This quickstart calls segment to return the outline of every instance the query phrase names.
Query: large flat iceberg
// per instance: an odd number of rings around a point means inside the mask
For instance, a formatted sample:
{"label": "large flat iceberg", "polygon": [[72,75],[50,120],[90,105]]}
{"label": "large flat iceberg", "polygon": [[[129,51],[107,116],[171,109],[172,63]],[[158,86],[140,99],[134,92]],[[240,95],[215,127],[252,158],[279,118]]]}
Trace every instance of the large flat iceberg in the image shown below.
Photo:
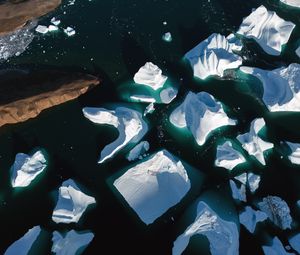
{"label": "large flat iceberg", "polygon": [[281,2],[285,4],[293,7],[297,7],[300,8],[300,0],[280,0]]}
{"label": "large flat iceberg", "polygon": [[229,118],[224,111],[222,104],[218,101],[211,95],[205,92],[201,92],[197,94],[189,92],[185,99],[183,103],[172,112],[170,116],[170,122],[174,125],[179,128],[189,128],[199,146],[203,145],[206,141],[210,133],[214,130],[221,127],[229,125],[235,125],[236,121]]}
{"label": "large flat iceberg", "polygon": [[256,9],[247,17],[243,21],[237,33],[246,37],[250,39],[254,39],[262,48],[268,54],[277,56],[281,54],[282,46],[287,43],[295,26],[293,22],[286,21],[278,16],[275,12],[269,11],[262,5]]}
{"label": "large flat iceberg", "polygon": [[264,212],[257,210],[257,211],[251,208],[253,207],[247,206],[246,206],[244,211],[240,213],[239,218],[241,224],[245,226],[247,230],[251,233],[254,233],[257,223],[265,221],[268,217]]}
{"label": "large flat iceberg", "polygon": [[127,144],[139,142],[142,138],[148,131],[148,127],[147,123],[143,119],[142,114],[137,111],[124,107],[118,107],[114,110],[108,110],[104,108],[92,108],[88,107],[83,109],[83,113],[86,118],[93,122],[97,124],[103,124],[110,125],[118,129],[119,135],[115,141],[108,145],[101,151],[101,155],[98,163],[102,163],[108,159],[112,157],[119,151],[124,148]]}
{"label": "large flat iceberg", "polygon": [[166,150],[163,150],[156,153],[145,161],[137,164],[124,173],[122,176],[115,180],[113,184],[133,210],[137,213],[141,220],[148,225],[154,222],[159,217],[165,213],[168,209],[174,206],[181,201],[183,197],[187,194],[191,187],[190,181],[188,177],[187,172],[181,161],[176,158]]}

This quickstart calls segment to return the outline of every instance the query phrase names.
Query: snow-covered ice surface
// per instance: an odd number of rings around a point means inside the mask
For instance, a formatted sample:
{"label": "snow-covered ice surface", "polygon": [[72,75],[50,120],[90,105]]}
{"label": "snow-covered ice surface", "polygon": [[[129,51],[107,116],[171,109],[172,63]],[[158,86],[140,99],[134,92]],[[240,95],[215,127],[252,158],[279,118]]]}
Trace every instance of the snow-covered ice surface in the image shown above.
{"label": "snow-covered ice surface", "polygon": [[300,144],[298,143],[296,143],[286,142],[290,149],[291,149],[291,153],[288,157],[291,162],[291,163],[295,164],[300,165]]}
{"label": "snow-covered ice surface", "polygon": [[203,145],[206,141],[210,133],[214,130],[224,126],[231,125],[235,125],[236,121],[229,118],[224,111],[222,104],[218,101],[211,95],[205,92],[201,92],[197,94],[189,92],[182,104],[173,111],[170,116],[170,122],[175,126],[179,128],[188,128],[193,135],[198,145]]}
{"label": "snow-covered ice surface", "polygon": [[95,108],[85,107],[83,111],[84,116],[91,121],[97,124],[103,124],[110,125],[118,129],[119,135],[115,141],[108,145],[101,151],[101,155],[98,163],[102,163],[108,159],[112,157],[119,151],[124,148],[127,144],[131,143],[135,143],[139,142],[148,131],[148,127],[147,123],[143,119],[142,114],[137,111],[124,107],[118,107],[114,110],[108,110],[104,108]]}
{"label": "snow-covered ice surface", "polygon": [[240,213],[239,218],[241,224],[245,226],[247,230],[251,233],[254,233],[257,223],[265,221],[268,217],[264,212],[257,210],[255,210],[251,207],[250,206],[246,206],[244,211]]}
{"label": "snow-covered ice surface", "polygon": [[236,181],[231,180],[229,181],[232,193],[232,197],[237,200],[245,202],[247,201],[246,194],[246,185],[242,184],[240,185],[240,189],[235,182]]}
{"label": "snow-covered ice surface", "polygon": [[283,245],[279,239],[277,238],[279,237],[274,237],[270,246],[262,246],[262,248],[264,252],[265,255],[294,255],[294,253],[289,253],[285,250]]}
{"label": "snow-covered ice surface", "polygon": [[247,17],[243,21],[237,33],[246,37],[250,39],[254,39],[262,48],[268,54],[277,56],[281,54],[282,46],[287,43],[295,26],[293,22],[286,21],[278,16],[275,12],[269,11],[262,5],[256,9]]}
{"label": "snow-covered ice surface", "polygon": [[300,233],[299,233],[295,235],[294,235],[288,239],[290,244],[292,248],[298,252],[300,255]]}
{"label": "snow-covered ice surface", "polygon": [[204,79],[210,76],[217,76],[224,77],[224,71],[228,69],[234,69],[239,67],[242,63],[242,58],[232,51],[238,49],[235,44],[230,43],[226,37],[222,35],[214,33],[183,56],[189,61],[191,66],[193,70],[194,76],[199,78]]}
{"label": "snow-covered ice surface", "polygon": [[247,67],[241,67],[240,70],[245,73],[252,75],[256,77],[262,82],[264,91],[262,100],[271,112],[286,111],[292,111],[290,112],[300,111],[300,82],[299,84],[300,76],[300,64],[293,63],[287,67],[283,67],[270,71],[257,68]]}
{"label": "snow-covered ice surface", "polygon": [[285,4],[293,7],[297,7],[300,8],[300,0],[280,0],[281,2]]}
{"label": "snow-covered ice surface", "polygon": [[96,203],[95,199],[92,197],[87,195],[80,190],[73,180],[70,179],[62,183],[62,185],[59,189],[59,196],[58,201],[52,215],[52,220],[57,223],[67,223],[78,222],[85,211],[89,205]]}
{"label": "snow-covered ice surface", "polygon": [[140,159],[141,156],[142,158],[144,154],[149,150],[150,146],[149,142],[147,141],[142,141],[133,148],[129,153],[127,157],[127,158],[129,161],[133,161],[137,159]]}
{"label": "snow-covered ice surface", "polygon": [[176,158],[166,150],[163,150],[156,153],[142,163],[138,163],[125,172],[122,176],[115,180],[113,184],[129,205],[138,215],[142,221],[148,225],[154,222],[159,217],[165,213],[168,209],[174,206],[181,201],[183,197],[187,194],[191,187],[187,172],[181,161]]}

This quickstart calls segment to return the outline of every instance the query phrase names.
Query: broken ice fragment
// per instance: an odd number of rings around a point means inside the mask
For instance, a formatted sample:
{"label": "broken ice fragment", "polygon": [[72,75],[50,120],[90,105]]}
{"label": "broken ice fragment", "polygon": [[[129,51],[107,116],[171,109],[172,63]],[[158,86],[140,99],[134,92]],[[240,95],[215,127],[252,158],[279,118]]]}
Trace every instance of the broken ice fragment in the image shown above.
{"label": "broken ice fragment", "polygon": [[229,180],[232,193],[232,197],[237,200],[239,200],[245,202],[247,201],[246,196],[246,186],[243,184],[242,183],[239,189],[237,185],[233,180]]}
{"label": "broken ice fragment", "polygon": [[298,252],[300,255],[300,234],[297,234],[289,238],[289,242],[292,248]]}
{"label": "broken ice fragment", "polygon": [[35,30],[35,31],[39,33],[44,34],[48,33],[49,30],[47,26],[42,25],[38,25]]}
{"label": "broken ice fragment", "polygon": [[171,42],[172,40],[172,36],[170,32],[166,32],[162,37],[162,39],[166,42]]}
{"label": "broken ice fragment", "polygon": [[143,155],[149,150],[150,146],[148,142],[146,141],[142,141],[131,150],[128,155],[127,158],[129,161],[133,161],[139,158],[139,156]]}
{"label": "broken ice fragment", "polygon": [[239,181],[239,182],[245,185],[247,184],[247,173],[244,173],[238,176],[236,176],[233,178]]}
{"label": "broken ice fragment", "polygon": [[280,0],[281,2],[285,4],[293,7],[297,7],[300,8],[300,0]]}
{"label": "broken ice fragment", "polygon": [[53,25],[57,26],[62,22],[60,20],[56,20],[56,19],[54,16],[51,20],[51,22]]}
{"label": "broken ice fragment", "polygon": [[285,250],[283,245],[279,239],[277,238],[279,237],[274,237],[270,246],[263,246],[262,248],[264,252],[265,255],[294,255],[293,253],[289,253]]}
{"label": "broken ice fragment", "polygon": [[286,142],[289,147],[290,148],[292,152],[288,157],[291,162],[291,163],[295,164],[300,165],[300,144],[298,143],[296,143]]}
{"label": "broken ice fragment", "polygon": [[240,223],[243,224],[250,233],[254,233],[257,223],[265,221],[268,217],[264,212],[257,210],[259,211],[253,210],[250,206],[246,206],[244,211],[239,215]]}
{"label": "broken ice fragment", "polygon": [[49,33],[50,32],[59,30],[58,29],[58,27],[53,25],[49,25],[48,28]]}
{"label": "broken ice fragment", "polygon": [[176,97],[178,92],[178,90],[174,88],[170,87],[170,88],[163,89],[160,93],[160,98],[162,102],[162,103],[167,104],[171,103]]}
{"label": "broken ice fragment", "polygon": [[63,30],[66,35],[70,37],[70,36],[74,36],[76,33],[76,31],[71,27],[67,27],[67,28]]}
{"label": "broken ice fragment", "polygon": [[299,58],[300,58],[300,46],[296,49],[296,53]]}
{"label": "broken ice fragment", "polygon": [[252,173],[248,173],[247,180],[248,178],[248,183],[251,193],[253,193],[259,188],[259,184],[261,179],[259,175],[256,175]]}
{"label": "broken ice fragment", "polygon": [[154,112],[155,110],[155,108],[154,103],[151,103],[145,108],[143,116],[147,116],[145,115],[150,114]]}
{"label": "broken ice fragment", "polygon": [[138,102],[150,103],[154,103],[156,102],[155,98],[151,97],[152,96],[138,95],[131,95],[130,98],[131,99]]}

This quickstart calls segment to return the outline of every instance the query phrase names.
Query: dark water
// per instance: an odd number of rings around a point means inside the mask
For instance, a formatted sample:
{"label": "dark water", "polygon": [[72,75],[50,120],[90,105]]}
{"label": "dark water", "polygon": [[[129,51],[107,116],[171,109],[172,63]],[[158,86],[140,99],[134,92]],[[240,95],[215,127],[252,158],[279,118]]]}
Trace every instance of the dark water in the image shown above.
{"label": "dark water", "polygon": [[[275,144],[275,149],[268,155],[267,166],[263,168],[252,159],[233,173],[245,170],[261,174],[261,186],[253,199],[254,202],[267,195],[278,195],[288,203],[292,211],[292,216],[298,225],[300,218],[295,203],[300,197],[300,169],[288,163],[286,158],[281,159],[281,140],[300,142],[300,114],[270,114],[255,94],[261,86],[256,79],[247,79],[240,74],[237,80],[222,80],[211,78],[205,81],[193,80],[191,71],[182,60],[183,54],[215,31],[226,35],[237,30],[243,18],[250,13],[251,9],[263,4],[270,10],[275,10],[280,16],[298,24],[280,57],[267,56],[253,41],[245,41],[249,59],[246,64],[270,69],[299,61],[294,53],[300,37],[300,12],[273,1],[212,0],[208,1],[196,0],[142,0],[100,0],[77,0],[74,6],[66,6],[67,1],[55,12],[42,19],[39,23],[48,25],[53,16],[58,17],[65,26],[73,26],[77,32],[76,36],[68,38],[61,33],[37,36],[25,53],[2,64],[2,68],[10,67],[41,68],[54,67],[71,70],[82,70],[99,75],[104,79],[101,86],[76,100],[43,112],[39,117],[21,124],[0,128],[0,255],[14,241],[18,239],[30,228],[39,224],[49,232],[44,234],[44,245],[39,248],[38,254],[48,254],[52,246],[48,235],[54,230],[93,230],[95,238],[83,254],[170,254],[174,240],[183,230],[180,226],[180,217],[188,207],[204,190],[216,189],[229,198],[228,180],[230,176],[227,171],[213,166],[216,147],[225,137],[232,138],[248,130],[250,122],[257,117],[264,117],[267,123],[266,138]],[[96,163],[102,148],[116,138],[118,132],[108,127],[96,126],[83,117],[81,110],[84,106],[109,106],[113,103],[122,103],[143,111],[146,105],[126,102],[123,86],[132,79],[133,75],[146,61],[154,61],[180,88],[178,98],[170,106],[158,106],[154,114],[149,115],[150,130],[144,139],[150,141],[152,153],[164,147],[195,168],[199,173],[206,176],[203,185],[190,194],[189,199],[180,205],[173,214],[175,223],[167,215],[149,227],[144,226],[128,210],[111,189],[110,180],[129,164],[124,157],[128,149],[120,153],[111,161],[100,165]],[[223,128],[215,133],[202,148],[197,146],[191,135],[179,132],[168,121],[169,114],[181,101],[188,90],[209,92],[228,106],[228,115],[240,121],[236,127]],[[66,178],[72,178],[80,184],[86,192],[96,198],[98,204],[86,212],[78,225],[56,225],[50,220],[58,187]],[[10,186],[9,169],[17,152],[28,153],[39,146],[48,152],[50,165],[45,173],[38,177],[29,188],[13,190]],[[279,236],[284,243],[290,231],[280,231],[268,225],[254,237],[241,226],[240,254],[262,254],[261,246],[267,233]],[[165,32],[172,32],[173,40],[170,44],[160,39]],[[195,254],[191,244],[185,254]],[[196,254],[207,254],[209,250],[204,248]],[[198,241],[207,244],[206,239]],[[295,231],[300,229],[296,224]]]}

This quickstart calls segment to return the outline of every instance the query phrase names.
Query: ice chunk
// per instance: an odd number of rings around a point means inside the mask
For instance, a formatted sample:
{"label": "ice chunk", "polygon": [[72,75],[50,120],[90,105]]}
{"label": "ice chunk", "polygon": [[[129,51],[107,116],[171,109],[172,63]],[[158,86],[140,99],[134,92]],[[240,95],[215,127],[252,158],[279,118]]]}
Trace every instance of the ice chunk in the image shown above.
{"label": "ice chunk", "polygon": [[300,58],[300,46],[296,49],[296,53],[299,58]]}
{"label": "ice chunk", "polygon": [[172,34],[170,32],[166,32],[162,37],[162,39],[166,42],[171,42],[173,38],[172,39]]}
{"label": "ice chunk", "polygon": [[53,25],[49,25],[48,28],[49,33],[50,32],[59,30],[58,29],[58,27]]}
{"label": "ice chunk", "polygon": [[185,54],[185,58],[189,61],[191,66],[193,69],[194,76],[199,78],[204,79],[210,76],[214,75],[222,77],[224,76],[224,71],[228,69],[234,69],[239,67],[242,63],[242,58],[232,52],[236,49],[236,45],[231,43],[222,35],[214,33],[191,50]]}
{"label": "ice chunk", "polygon": [[174,243],[172,253],[173,255],[177,255],[182,254],[188,245],[189,241],[192,236],[200,234],[206,236],[210,244],[210,251],[212,255],[235,255],[239,254],[239,234],[238,229],[236,224],[232,222],[223,220],[222,218],[205,203],[201,201],[198,205],[197,209],[197,213],[195,221],[186,229],[184,233],[177,238]]}
{"label": "ice chunk", "polygon": [[61,21],[56,19],[57,18],[53,17],[50,22],[54,25],[57,26],[61,23]]}
{"label": "ice chunk", "polygon": [[257,210],[259,211],[253,210],[250,206],[246,206],[245,209],[239,216],[240,223],[243,224],[250,233],[254,233],[257,223],[265,221],[268,217],[264,212]]}
{"label": "ice chunk", "polygon": [[23,237],[16,241],[8,248],[4,254],[5,255],[27,255],[29,252],[32,246],[37,239],[41,232],[41,230],[40,226],[35,226],[26,233]]}
{"label": "ice chunk", "polygon": [[102,163],[106,160],[112,157],[119,151],[124,148],[127,144],[131,143],[135,143],[139,142],[142,138],[148,131],[148,127],[147,123],[143,119],[141,113],[131,109],[124,107],[118,107],[114,110],[108,110],[104,108],[93,108],[85,107],[83,111],[84,116],[94,123],[111,125],[118,129],[119,137],[115,141],[108,145],[102,150],[100,158],[98,163]]}
{"label": "ice chunk", "polygon": [[87,195],[80,190],[77,186],[73,180],[70,179],[62,183],[62,185],[59,189],[59,196],[57,204],[53,212],[52,216],[52,220],[57,223],[67,223],[78,222],[80,218],[88,206],[97,202],[95,200],[93,197]]}
{"label": "ice chunk", "polygon": [[300,8],[300,0],[280,0],[281,2],[285,4],[293,7],[297,7]]}
{"label": "ice chunk", "polygon": [[289,238],[289,242],[292,248],[295,250],[300,254],[300,233],[298,234],[297,234]]}
{"label": "ice chunk", "polygon": [[48,33],[49,30],[47,26],[42,25],[38,25],[35,30],[35,31],[39,33],[44,34]]}
{"label": "ice chunk", "polygon": [[300,165],[300,144],[298,143],[296,143],[286,142],[289,147],[290,148],[292,152],[288,157],[290,161],[294,164]]}
{"label": "ice chunk", "polygon": [[174,88],[170,87],[169,88],[163,89],[160,93],[160,98],[162,102],[162,103],[167,104],[171,103],[176,97],[178,92],[178,90]]}
{"label": "ice chunk", "polygon": [[157,66],[151,62],[147,62],[144,66],[142,66],[134,76],[134,82],[138,84],[145,85],[150,87],[154,90],[157,90],[163,87],[165,83],[168,78],[167,76],[162,75],[162,70]]}
{"label": "ice chunk", "polygon": [[58,255],[72,255],[76,254],[77,255],[81,254],[89,243],[93,240],[94,236],[94,234],[90,232],[79,232],[72,230],[65,235],[64,236],[58,232],[57,231],[53,232],[53,236],[52,241],[53,243],[51,251],[55,254]]}
{"label": "ice chunk", "polygon": [[259,131],[265,126],[265,122],[263,118],[254,119],[251,123],[250,131],[247,133],[238,136],[237,138],[240,142],[241,143],[243,148],[250,154],[248,155],[253,155],[261,164],[265,165],[264,152],[268,150],[273,148],[274,145],[271,143],[263,141],[258,135]]}
{"label": "ice chunk", "polygon": [[233,198],[237,200],[239,200],[245,202],[247,201],[246,196],[246,186],[243,184],[242,183],[239,189],[236,184],[233,180],[230,180],[230,185],[232,193]]}
{"label": "ice chunk", "polygon": [[262,82],[264,91],[262,100],[271,112],[286,111],[300,111],[300,82],[299,84],[300,76],[300,65],[295,63],[294,64],[290,64],[287,68],[283,67],[270,71],[257,68],[247,67],[241,67],[240,70],[245,73],[252,75],[256,77]]}
{"label": "ice chunk", "polygon": [[68,28],[64,29],[64,32],[67,36],[71,37],[69,36],[74,36],[76,33],[76,31],[71,27],[66,27]]}
{"label": "ice chunk", "polygon": [[259,188],[259,184],[261,179],[259,175],[256,175],[252,173],[248,173],[248,178],[247,176],[248,182],[248,183],[251,193],[253,193]]}
{"label": "ice chunk", "polygon": [[242,154],[237,151],[232,147],[232,143],[229,141],[227,141],[221,145],[218,145],[217,150],[216,158],[215,163],[216,166],[225,168],[229,170],[231,170],[240,164],[246,162],[246,161]]}
{"label": "ice chunk", "polygon": [[235,125],[236,121],[229,118],[224,111],[222,104],[218,101],[211,95],[205,92],[201,92],[197,94],[189,92],[184,101],[181,105],[174,110],[170,116],[170,122],[178,128],[182,128],[186,127],[190,130],[199,146],[203,145],[206,141],[210,133],[214,130],[223,126],[230,125]]}
{"label": "ice chunk", "polygon": [[247,17],[243,21],[237,33],[246,37],[250,39],[254,39],[262,48],[265,52],[271,55],[280,55],[283,46],[287,43],[294,28],[295,24],[291,22],[285,20],[279,17],[274,11],[269,11],[262,5],[256,9]]}
{"label": "ice chunk", "polygon": [[236,176],[233,178],[239,181],[239,182],[245,185],[247,184],[247,173],[244,173],[238,176]]}
{"label": "ice chunk", "polygon": [[155,108],[154,103],[150,103],[145,109],[143,115],[143,116],[147,116],[145,115],[150,114],[154,112],[155,110]]}
{"label": "ice chunk", "polygon": [[262,248],[264,252],[265,255],[293,255],[293,253],[289,253],[285,250],[283,245],[279,239],[277,238],[279,237],[274,237],[272,241],[272,242],[271,246],[263,246]]}
{"label": "ice chunk", "polygon": [[139,156],[143,155],[148,151],[150,147],[149,142],[145,141],[142,141],[131,150],[128,155],[127,158],[129,161],[133,161],[139,158]]}
{"label": "ice chunk", "polygon": [[264,198],[262,202],[258,203],[260,210],[266,213],[271,221],[280,228],[284,230],[286,229],[290,229],[291,228],[292,218],[290,214],[290,210],[289,207],[286,202],[279,197],[275,196],[268,196]]}
{"label": "ice chunk", "polygon": [[150,103],[154,103],[156,102],[155,98],[151,97],[152,96],[140,95],[131,95],[130,98],[131,99],[138,102]]}
{"label": "ice chunk", "polygon": [[44,155],[42,151],[38,151],[31,155],[20,153],[19,152],[16,156],[15,161],[12,167],[11,168],[11,181],[12,187],[25,187],[29,185],[37,176],[43,172],[43,171],[47,166],[47,162]]}
{"label": "ice chunk", "polygon": [[141,220],[148,225],[154,222],[159,217],[165,213],[168,209],[174,206],[181,201],[183,197],[187,194],[191,187],[190,181],[187,174],[186,170],[181,161],[176,158],[166,150],[163,150],[156,153],[145,161],[137,164],[116,180],[115,180],[113,184],[133,210],[137,213]]}

